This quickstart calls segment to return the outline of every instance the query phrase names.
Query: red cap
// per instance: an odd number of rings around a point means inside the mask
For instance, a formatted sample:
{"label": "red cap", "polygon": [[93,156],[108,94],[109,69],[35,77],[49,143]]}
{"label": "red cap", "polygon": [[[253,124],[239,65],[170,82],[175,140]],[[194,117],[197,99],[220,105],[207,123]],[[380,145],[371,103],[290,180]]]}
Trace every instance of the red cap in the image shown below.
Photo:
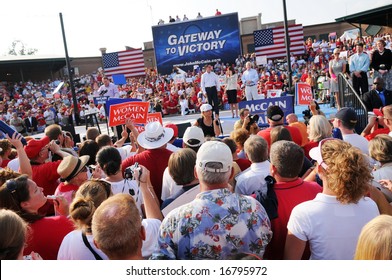
{"label": "red cap", "polygon": [[173,129],[174,133],[173,137],[178,137],[178,129],[177,125],[176,125],[172,123],[168,123],[163,126],[169,128]]}
{"label": "red cap", "polygon": [[384,116],[382,111],[382,107],[381,109],[373,109],[373,113],[377,116]]}
{"label": "red cap", "polygon": [[38,140],[34,139],[31,139],[31,140],[27,142],[27,144],[24,148],[27,155],[29,159],[33,159],[37,157],[42,148],[49,144],[50,140],[49,137],[46,136]]}

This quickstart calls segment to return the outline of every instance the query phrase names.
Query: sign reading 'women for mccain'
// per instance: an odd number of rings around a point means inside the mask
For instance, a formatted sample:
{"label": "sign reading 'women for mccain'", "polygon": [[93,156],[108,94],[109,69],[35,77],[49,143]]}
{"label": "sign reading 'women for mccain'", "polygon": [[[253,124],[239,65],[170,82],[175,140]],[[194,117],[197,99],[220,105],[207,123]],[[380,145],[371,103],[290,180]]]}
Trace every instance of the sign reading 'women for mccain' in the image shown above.
{"label": "sign reading 'women for mccain'", "polygon": [[232,64],[241,52],[238,15],[237,13],[231,13],[217,16],[180,22],[169,23],[152,27],[154,46],[158,72],[162,74],[168,74],[172,73],[174,67],[178,67],[185,71],[194,69],[195,66],[203,67],[205,64],[226,63]]}

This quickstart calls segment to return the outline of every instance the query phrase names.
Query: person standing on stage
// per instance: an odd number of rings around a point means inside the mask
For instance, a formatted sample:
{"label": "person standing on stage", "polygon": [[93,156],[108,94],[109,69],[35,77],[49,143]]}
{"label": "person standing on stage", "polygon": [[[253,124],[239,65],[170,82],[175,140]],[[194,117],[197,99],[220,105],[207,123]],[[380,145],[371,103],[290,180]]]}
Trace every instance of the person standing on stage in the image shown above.
{"label": "person standing on stage", "polygon": [[241,77],[243,85],[245,85],[245,89],[246,99],[248,101],[261,99],[258,97],[257,84],[259,79],[257,71],[251,67],[251,62],[247,62],[246,64],[246,68],[247,70],[243,73],[242,78]]}
{"label": "person standing on stage", "polygon": [[118,87],[114,84],[110,82],[108,77],[104,77],[103,80],[103,84],[98,90],[98,94],[100,95],[107,96],[113,98],[119,98],[119,94]]}
{"label": "person standing on stage", "polygon": [[218,93],[217,91],[220,85],[219,84],[218,76],[213,72],[211,71],[213,66],[209,65],[206,68],[206,72],[202,75],[201,80],[201,88],[203,92],[207,94],[208,103],[213,107],[217,119],[219,116],[219,106]]}
{"label": "person standing on stage", "polygon": [[369,70],[370,60],[369,56],[363,52],[363,43],[359,41],[356,45],[356,53],[350,57],[350,65],[349,69],[352,74],[352,82],[354,90],[360,95],[361,95],[369,91],[368,79],[367,72]]}

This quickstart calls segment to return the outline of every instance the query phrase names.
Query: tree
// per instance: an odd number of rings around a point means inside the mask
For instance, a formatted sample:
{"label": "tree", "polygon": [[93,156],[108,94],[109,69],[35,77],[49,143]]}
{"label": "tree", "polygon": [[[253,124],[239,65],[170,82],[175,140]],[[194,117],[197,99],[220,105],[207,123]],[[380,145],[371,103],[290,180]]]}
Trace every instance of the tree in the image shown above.
{"label": "tree", "polygon": [[34,48],[27,48],[23,42],[19,40],[14,40],[12,43],[10,49],[9,47],[8,55],[34,55],[38,50]]}

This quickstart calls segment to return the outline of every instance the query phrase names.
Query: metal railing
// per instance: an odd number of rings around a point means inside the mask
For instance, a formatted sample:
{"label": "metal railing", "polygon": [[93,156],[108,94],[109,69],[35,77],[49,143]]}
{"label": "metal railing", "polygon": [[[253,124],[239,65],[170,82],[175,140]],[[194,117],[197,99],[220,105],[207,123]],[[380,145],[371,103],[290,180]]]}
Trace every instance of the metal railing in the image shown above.
{"label": "metal railing", "polygon": [[340,107],[349,107],[354,109],[357,115],[358,122],[355,129],[358,134],[360,134],[366,126],[368,122],[368,113],[366,107],[362,101],[361,98],[351,85],[350,81],[342,74],[338,74],[338,80],[339,94],[338,96]]}

